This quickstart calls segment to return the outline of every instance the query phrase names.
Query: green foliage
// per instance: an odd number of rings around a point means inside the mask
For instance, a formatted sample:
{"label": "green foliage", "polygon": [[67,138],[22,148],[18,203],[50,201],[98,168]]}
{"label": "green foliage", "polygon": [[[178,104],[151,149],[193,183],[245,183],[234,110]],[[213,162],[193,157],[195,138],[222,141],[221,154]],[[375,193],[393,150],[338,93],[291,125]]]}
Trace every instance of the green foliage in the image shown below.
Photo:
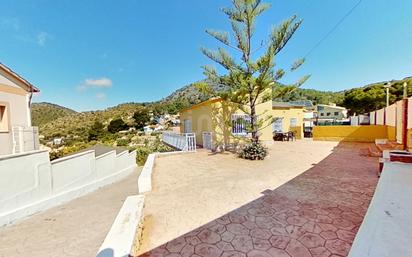
{"label": "green foliage", "polygon": [[150,116],[149,111],[147,108],[140,108],[133,114],[134,124],[136,128],[137,129],[141,130],[150,120]]}
{"label": "green foliage", "polygon": [[95,141],[91,141],[93,142],[84,143],[86,142],[77,142],[65,147],[62,149],[56,149],[50,152],[49,154],[50,160],[52,160],[63,157],[70,154],[78,152],[91,146],[95,144]]}
{"label": "green foliage", "polygon": [[146,147],[139,147],[137,148],[136,149],[136,163],[141,166],[143,166],[145,163],[149,154],[153,152],[152,151],[150,148]]}
{"label": "green foliage", "polygon": [[240,158],[252,160],[263,160],[267,155],[267,148],[264,147],[261,143],[257,142],[253,142],[245,146],[239,151],[238,155]]}
{"label": "green foliage", "polygon": [[[362,88],[356,88],[349,90],[345,92],[343,101],[342,105],[348,109],[350,114],[361,114],[370,112],[375,110],[380,109],[386,106],[386,90],[383,86],[389,82],[383,82],[379,83],[375,83]],[[395,81],[391,81],[390,84],[391,85],[389,90],[390,100],[390,104],[391,104],[403,98],[403,83],[406,82],[408,86],[408,96],[412,96],[412,78],[406,78],[406,79]]]}
{"label": "green foliage", "polygon": [[111,133],[116,133],[120,131],[128,129],[128,125],[120,118],[119,118],[111,121],[108,126],[108,131]]}
{"label": "green foliage", "polygon": [[121,138],[119,139],[117,139],[116,144],[121,147],[122,146],[128,146],[130,142],[130,140]]}
{"label": "green foliage", "polygon": [[103,136],[105,131],[104,130],[104,126],[101,122],[97,121],[95,121],[93,125],[91,127],[88,132],[88,141],[92,141],[97,140]]}
{"label": "green foliage", "polygon": [[49,153],[49,157],[51,161],[52,161],[59,158],[63,157],[63,152],[61,151],[52,151],[50,152]]}
{"label": "green foliage", "polygon": [[319,104],[324,104],[335,103],[340,106],[343,102],[344,96],[344,91],[337,92],[327,91],[322,91],[311,89],[303,89],[299,88],[287,93],[277,93],[280,91],[284,90],[284,86],[279,86],[274,89],[273,95],[273,99],[275,100],[287,102],[289,101],[306,100],[311,100],[314,105]]}
{"label": "green foliage", "polygon": [[[233,38],[235,42],[230,41],[228,32],[223,32],[212,30],[207,30],[206,32],[227,47],[231,52],[228,51],[223,48],[219,48],[215,51],[204,48],[201,49],[203,54],[221,66],[226,70],[226,74],[220,76],[215,68],[208,66],[204,66],[204,73],[208,81],[198,83],[198,89],[207,94],[217,94],[224,99],[229,101],[251,117],[250,126],[253,141],[258,142],[259,138],[259,130],[271,123],[270,117],[262,122],[257,120],[256,106],[271,99],[272,89],[274,82],[282,78],[286,73],[283,69],[275,70],[275,57],[286,45],[301,24],[302,23],[293,16],[272,29],[268,39],[262,44],[255,49],[252,42],[256,42],[253,38],[256,22],[256,18],[268,9],[271,6],[258,0],[235,0],[232,7],[222,9],[227,16],[231,25]],[[285,94],[302,85],[309,77],[305,76],[294,84],[287,87],[284,93]],[[289,71],[294,71],[302,65],[305,60],[301,59],[293,64]],[[254,59],[254,53],[263,48],[263,55]],[[211,85],[222,85],[222,91],[216,92]],[[232,57],[232,53],[237,53],[236,57]]]}
{"label": "green foliage", "polygon": [[162,143],[159,137],[156,137],[156,141],[149,143],[149,141],[145,141],[145,146],[141,146],[136,148],[136,160],[137,164],[143,166],[147,158],[150,153],[159,152],[165,152],[174,151],[174,149]]}

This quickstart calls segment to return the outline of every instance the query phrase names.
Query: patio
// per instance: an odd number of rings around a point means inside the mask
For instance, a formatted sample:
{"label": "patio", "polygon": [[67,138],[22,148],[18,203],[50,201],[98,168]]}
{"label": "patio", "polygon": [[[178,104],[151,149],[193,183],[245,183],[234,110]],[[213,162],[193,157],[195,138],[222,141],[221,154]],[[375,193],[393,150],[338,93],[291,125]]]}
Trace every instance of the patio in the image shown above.
{"label": "patio", "polygon": [[360,156],[359,151],[366,144],[302,141],[294,142],[276,142],[270,147],[270,154],[264,162],[254,162],[241,160],[230,154],[214,155],[204,151],[182,156],[177,155],[159,158],[156,163],[153,179],[154,190],[147,194],[145,212],[147,216],[143,233],[143,242],[138,253],[147,256],[165,256],[171,254],[184,257],[195,254],[199,256],[287,256],[294,257],[317,256],[346,256],[366,212],[377,182],[376,172],[377,158]]}

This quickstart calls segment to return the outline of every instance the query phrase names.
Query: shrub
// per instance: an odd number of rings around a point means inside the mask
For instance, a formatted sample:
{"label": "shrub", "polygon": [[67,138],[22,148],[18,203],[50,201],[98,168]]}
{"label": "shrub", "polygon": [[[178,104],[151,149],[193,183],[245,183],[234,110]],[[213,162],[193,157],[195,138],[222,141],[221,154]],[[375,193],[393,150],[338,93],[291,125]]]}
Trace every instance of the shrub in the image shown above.
{"label": "shrub", "polygon": [[147,158],[150,153],[159,152],[166,152],[173,151],[173,148],[170,147],[162,143],[158,137],[154,142],[148,143],[144,145],[146,146],[141,146],[136,148],[136,161],[138,165],[144,165],[145,162]]}
{"label": "shrub", "polygon": [[267,148],[262,145],[261,143],[257,142],[258,143],[254,142],[245,146],[239,151],[238,155],[240,158],[252,160],[263,160],[267,155]]}
{"label": "shrub", "polygon": [[130,141],[128,139],[124,139],[120,138],[121,139],[117,139],[117,146],[128,146],[128,145]]}
{"label": "shrub", "polygon": [[150,120],[150,114],[148,109],[146,108],[140,108],[134,113],[133,118],[135,122],[135,126],[137,130],[143,129],[143,128]]}
{"label": "shrub", "polygon": [[112,120],[108,126],[108,131],[111,133],[116,133],[120,131],[128,129],[128,125],[120,118]]}
{"label": "shrub", "polygon": [[152,150],[146,147],[140,147],[136,148],[136,163],[141,166],[143,166],[144,165],[149,154],[152,153]]}
{"label": "shrub", "polygon": [[88,132],[88,141],[99,140],[97,139],[101,138],[104,133],[104,126],[101,122],[97,121],[95,121],[93,125],[91,127]]}

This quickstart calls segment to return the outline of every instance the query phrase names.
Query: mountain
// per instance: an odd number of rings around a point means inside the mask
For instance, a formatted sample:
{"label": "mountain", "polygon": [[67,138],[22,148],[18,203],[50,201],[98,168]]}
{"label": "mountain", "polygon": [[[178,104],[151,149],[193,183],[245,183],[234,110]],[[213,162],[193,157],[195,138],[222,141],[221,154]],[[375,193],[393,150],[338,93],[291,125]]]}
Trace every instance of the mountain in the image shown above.
{"label": "mountain", "polygon": [[[125,103],[112,107],[110,107],[104,110],[81,112],[76,112],[66,115],[62,115],[45,123],[38,122],[38,118],[35,122],[33,119],[33,124],[39,124],[38,126],[41,134],[49,138],[63,136],[67,135],[76,136],[83,138],[87,137],[89,129],[96,120],[102,123],[106,126],[109,124],[112,119],[120,118],[131,125],[133,121],[132,117],[134,113],[138,108],[142,108],[143,104],[137,103]],[[43,115],[45,116],[49,116],[46,109]],[[53,105],[52,103],[47,105]]]}
{"label": "mountain", "polygon": [[[341,104],[343,100],[344,96],[344,91],[335,92],[329,91],[323,91],[312,89],[303,89],[299,88],[291,93],[282,97],[282,98],[277,100],[284,101],[307,100],[311,100],[315,104],[325,104],[332,103]],[[194,84],[189,84],[175,91],[166,98],[162,99],[163,102],[171,102],[180,101],[185,102],[191,105],[207,100],[209,97],[200,93]],[[213,88],[216,92],[222,90],[222,87],[218,86],[214,86]],[[285,85],[279,84],[280,88]]]}
{"label": "mountain", "polygon": [[[203,94],[196,88],[196,84],[192,82],[192,84],[187,85],[175,91],[165,98],[160,101],[161,102],[169,102],[182,101],[187,102],[190,104],[196,104],[206,100],[210,97],[204,94]],[[213,90],[218,92],[222,90],[223,86],[217,85],[213,85],[212,88]]]}
{"label": "mountain", "polygon": [[53,121],[59,118],[77,114],[77,112],[71,109],[55,104],[43,102],[39,102],[41,103],[32,103],[32,122],[34,126],[41,126],[48,123]]}

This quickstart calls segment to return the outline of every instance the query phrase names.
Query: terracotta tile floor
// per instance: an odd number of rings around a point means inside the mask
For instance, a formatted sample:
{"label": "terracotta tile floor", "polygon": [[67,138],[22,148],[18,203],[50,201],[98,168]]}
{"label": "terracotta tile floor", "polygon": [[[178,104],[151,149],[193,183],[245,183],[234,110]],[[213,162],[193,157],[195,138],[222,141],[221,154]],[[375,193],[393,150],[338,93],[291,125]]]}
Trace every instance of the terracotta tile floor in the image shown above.
{"label": "terracotta tile floor", "polygon": [[354,238],[366,212],[377,182],[376,172],[377,164],[377,158],[360,156],[359,151],[365,144],[343,143],[336,147],[333,153],[312,168],[301,175],[274,190],[266,190],[261,197],[227,214],[140,256],[161,257],[165,256],[172,257],[272,257],[328,257],[347,256]]}

